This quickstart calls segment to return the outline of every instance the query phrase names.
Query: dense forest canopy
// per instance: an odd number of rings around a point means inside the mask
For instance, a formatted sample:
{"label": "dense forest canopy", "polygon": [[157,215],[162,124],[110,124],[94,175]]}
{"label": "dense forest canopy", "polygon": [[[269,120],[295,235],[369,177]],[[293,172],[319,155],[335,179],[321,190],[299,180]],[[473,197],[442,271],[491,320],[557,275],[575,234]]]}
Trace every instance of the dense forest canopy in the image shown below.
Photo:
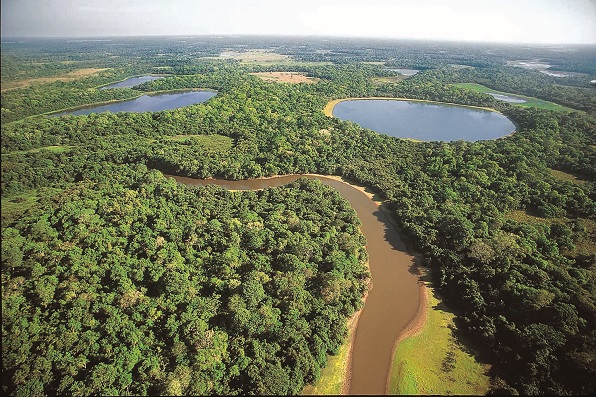
{"label": "dense forest canopy", "polygon": [[[305,384],[316,382],[329,354],[335,353],[346,335],[346,319],[358,309],[368,284],[364,243],[354,211],[334,191],[315,181],[300,180],[290,186],[255,192],[228,192],[215,187],[187,188],[164,178],[160,172],[204,178],[241,179],[292,173],[337,174],[374,188],[387,201],[404,233],[430,270],[448,305],[457,310],[460,329],[475,342],[492,366],[491,374],[504,391],[534,394],[587,394],[595,390],[596,328],[596,203],[596,89],[588,84],[596,75],[595,46],[559,47],[347,39],[248,37],[115,38],[104,41],[22,40],[2,41],[2,388],[13,395],[70,394],[178,394],[299,393]],[[516,134],[496,141],[414,142],[385,136],[324,115],[323,108],[331,99],[374,96],[404,97],[490,107],[510,117],[518,127]],[[219,94],[203,104],[154,113],[108,113],[47,118],[43,113],[156,92],[194,88],[213,88]],[[505,103],[481,92],[458,87],[457,83],[477,83],[499,91],[535,97],[565,106],[573,111],[553,111]],[[281,84],[262,80],[251,72],[292,71],[318,78],[317,84]],[[131,88],[100,90],[100,86],[147,73],[166,77]],[[512,65],[518,60],[552,65],[549,70],[573,72],[566,78]],[[423,70],[407,79],[390,69],[401,67]],[[77,79],[60,78],[82,69],[98,69]]]}

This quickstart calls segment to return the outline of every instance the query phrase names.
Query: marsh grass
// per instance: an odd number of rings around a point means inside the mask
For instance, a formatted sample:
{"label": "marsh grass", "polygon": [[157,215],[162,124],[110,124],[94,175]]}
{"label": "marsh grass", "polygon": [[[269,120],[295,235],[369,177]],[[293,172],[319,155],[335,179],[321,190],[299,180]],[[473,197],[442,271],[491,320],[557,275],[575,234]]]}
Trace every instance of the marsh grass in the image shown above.
{"label": "marsh grass", "polygon": [[547,101],[532,97],[510,93],[500,91],[496,90],[490,88],[479,84],[471,83],[459,83],[454,85],[458,87],[472,90],[477,92],[486,93],[493,93],[505,95],[518,97],[527,101],[524,103],[512,103],[512,105],[523,107],[533,107],[541,109],[558,111],[563,112],[570,111],[574,110],[548,101]]}
{"label": "marsh grass", "polygon": [[338,395],[342,394],[342,390],[345,378],[347,367],[350,344],[349,342],[351,339],[349,334],[345,343],[341,346],[337,355],[335,356],[328,356],[327,367],[321,370],[321,376],[316,385],[307,385],[304,389],[302,395]]}
{"label": "marsh grass", "polygon": [[489,368],[488,364],[480,364],[455,335],[454,315],[439,299],[433,289],[427,286],[428,290],[427,313],[426,322],[420,332],[401,341],[396,348],[392,365],[388,388],[388,394],[424,394],[447,395],[452,394],[475,395],[485,394],[489,391],[490,379],[486,374]]}

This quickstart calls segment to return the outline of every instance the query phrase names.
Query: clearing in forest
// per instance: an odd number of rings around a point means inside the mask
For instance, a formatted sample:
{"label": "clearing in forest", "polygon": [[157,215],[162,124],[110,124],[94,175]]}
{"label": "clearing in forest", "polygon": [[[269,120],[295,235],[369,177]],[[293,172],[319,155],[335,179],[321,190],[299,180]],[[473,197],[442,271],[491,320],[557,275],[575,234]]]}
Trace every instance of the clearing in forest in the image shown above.
{"label": "clearing in forest", "polygon": [[59,81],[63,81],[67,82],[93,75],[108,69],[109,68],[83,68],[81,69],[77,69],[64,74],[48,77],[31,78],[23,80],[17,81],[3,82],[3,86],[1,91],[5,91],[18,88],[25,88],[33,85],[49,83]]}
{"label": "clearing in forest", "polygon": [[298,72],[257,72],[249,74],[254,75],[264,80],[279,83],[290,83],[294,84],[303,83],[311,84],[319,82],[317,79],[310,77]]}
{"label": "clearing in forest", "polygon": [[229,58],[238,60],[244,63],[277,63],[281,61],[287,61],[291,59],[288,55],[284,55],[273,52],[267,49],[254,49],[246,51],[225,51],[218,55],[222,58]]}

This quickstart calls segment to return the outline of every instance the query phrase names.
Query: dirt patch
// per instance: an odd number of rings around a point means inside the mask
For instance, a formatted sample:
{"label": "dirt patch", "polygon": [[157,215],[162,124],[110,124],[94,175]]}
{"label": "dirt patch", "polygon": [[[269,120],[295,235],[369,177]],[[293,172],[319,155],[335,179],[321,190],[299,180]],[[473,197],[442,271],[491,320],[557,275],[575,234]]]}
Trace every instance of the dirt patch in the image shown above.
{"label": "dirt patch", "polygon": [[310,77],[298,72],[260,72],[256,73],[249,73],[264,80],[279,83],[289,83],[293,84],[304,83],[310,84],[317,83],[318,79]]}
{"label": "dirt patch", "polygon": [[77,69],[62,75],[51,77],[47,77],[33,78],[19,81],[15,81],[3,83],[2,91],[20,88],[25,88],[33,85],[49,83],[59,81],[64,81],[66,82],[71,81],[92,75],[96,74],[102,71],[107,70],[107,68],[84,68],[82,69]]}

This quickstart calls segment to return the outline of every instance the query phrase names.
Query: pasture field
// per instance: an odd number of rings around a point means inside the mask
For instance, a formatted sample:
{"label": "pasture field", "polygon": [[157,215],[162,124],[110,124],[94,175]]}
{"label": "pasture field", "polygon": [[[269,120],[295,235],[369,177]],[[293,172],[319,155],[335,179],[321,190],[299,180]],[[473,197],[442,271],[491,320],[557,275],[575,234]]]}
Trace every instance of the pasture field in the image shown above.
{"label": "pasture field", "polygon": [[18,80],[3,82],[1,91],[5,91],[20,88],[25,88],[34,85],[49,83],[60,81],[68,82],[93,75],[108,69],[109,68],[83,68],[81,69],[77,69],[67,73],[50,77],[31,78],[23,80]]}
{"label": "pasture field", "polygon": [[493,93],[512,96],[518,97],[527,101],[524,103],[514,103],[513,105],[517,106],[526,107],[533,107],[541,109],[558,111],[562,112],[567,111],[572,111],[573,109],[551,102],[532,97],[510,93],[494,90],[488,87],[479,84],[473,83],[459,83],[454,85],[461,88],[464,88],[483,93]]}

